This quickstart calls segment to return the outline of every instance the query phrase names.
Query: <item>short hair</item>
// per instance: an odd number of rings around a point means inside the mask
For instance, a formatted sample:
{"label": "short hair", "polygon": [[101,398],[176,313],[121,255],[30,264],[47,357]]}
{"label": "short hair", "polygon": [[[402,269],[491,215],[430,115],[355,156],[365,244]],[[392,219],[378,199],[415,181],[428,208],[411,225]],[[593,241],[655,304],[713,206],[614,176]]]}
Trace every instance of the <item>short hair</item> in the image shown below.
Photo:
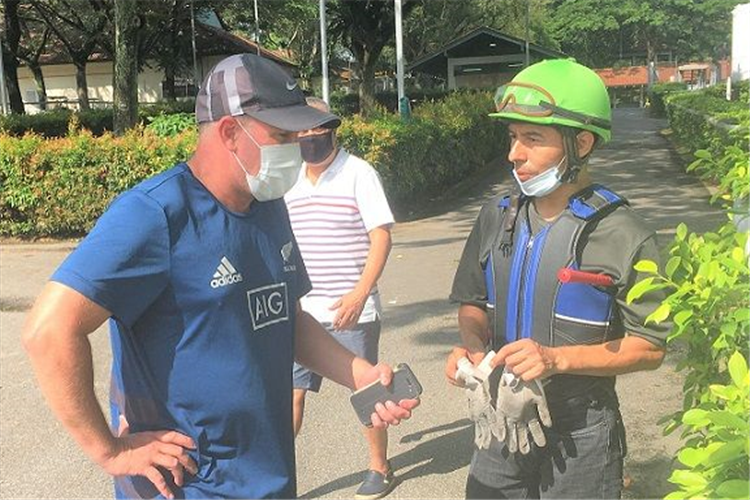
{"label": "short hair", "polygon": [[324,100],[319,97],[311,96],[306,98],[306,103],[310,106],[324,112],[330,112],[330,107],[328,103]]}

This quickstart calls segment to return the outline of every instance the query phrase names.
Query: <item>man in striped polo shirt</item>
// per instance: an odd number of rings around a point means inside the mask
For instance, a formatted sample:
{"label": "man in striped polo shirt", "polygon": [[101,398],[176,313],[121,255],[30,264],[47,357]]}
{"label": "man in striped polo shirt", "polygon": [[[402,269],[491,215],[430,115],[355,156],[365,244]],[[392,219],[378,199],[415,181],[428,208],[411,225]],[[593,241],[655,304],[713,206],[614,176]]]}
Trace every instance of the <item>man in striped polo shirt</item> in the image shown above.
{"label": "man in striped polo shirt", "polygon": [[[376,283],[383,270],[391,247],[390,228],[394,221],[378,173],[368,163],[337,146],[335,129],[323,126],[298,134],[302,156],[305,162],[297,182],[285,197],[293,230],[312,284],[312,289],[301,301],[303,309],[313,315],[343,345],[356,354],[377,364],[381,310]],[[393,486],[393,477],[387,458],[387,434],[385,429],[366,428],[365,432],[370,452],[369,469],[354,498],[375,499],[386,495]],[[307,390],[319,392],[322,380],[319,375],[295,363],[293,412],[295,436],[301,427]],[[328,105],[322,99],[308,98],[308,105],[328,112]]]}

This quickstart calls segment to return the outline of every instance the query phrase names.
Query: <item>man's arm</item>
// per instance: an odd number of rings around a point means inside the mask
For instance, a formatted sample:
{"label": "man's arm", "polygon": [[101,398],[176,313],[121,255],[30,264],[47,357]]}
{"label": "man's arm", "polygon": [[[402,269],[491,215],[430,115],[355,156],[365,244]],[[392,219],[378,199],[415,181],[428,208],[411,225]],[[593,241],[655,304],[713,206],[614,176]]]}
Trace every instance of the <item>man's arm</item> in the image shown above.
{"label": "man's arm", "polygon": [[368,233],[370,241],[370,247],[365,265],[361,276],[355,288],[350,292],[341,297],[338,301],[331,306],[332,310],[338,309],[332,325],[338,330],[345,330],[354,327],[358,321],[367,299],[382,274],[392,245],[391,239],[390,224],[374,228]]}
{"label": "man's arm", "polygon": [[471,304],[464,303],[459,306],[458,317],[459,328],[462,341],[462,346],[454,348],[448,358],[445,369],[445,374],[450,384],[462,385],[455,380],[458,360],[464,357],[468,357],[476,366],[483,358],[490,342],[489,321],[486,311],[481,307]]}
{"label": "man's arm", "polygon": [[524,339],[506,345],[500,349],[492,362],[492,366],[507,365],[518,376],[527,381],[538,378],[544,378],[558,374],[571,374],[608,377],[637,371],[657,369],[662,363],[666,349],[636,335],[629,335],[623,338],[596,345],[584,345],[553,347],[543,346],[530,339]]}
{"label": "man's arm", "polygon": [[195,447],[190,438],[173,431],[162,431],[136,434],[118,439],[112,435],[95,395],[92,352],[88,335],[104,323],[111,313],[71,288],[56,282],[50,282],[45,286],[25,322],[22,338],[42,392],[53,412],[87,455],[111,475],[143,475],[149,478],[164,496],[173,497],[157,465],[172,471],[177,485],[182,485],[183,467],[194,474],[198,470],[184,449]]}
{"label": "man's arm", "polygon": [[[385,385],[391,384],[392,370],[388,366],[381,364],[374,366],[364,359],[356,356],[340,344],[310,315],[301,309],[298,304],[295,332],[295,357],[296,361],[324,377],[354,390],[358,389],[378,380]],[[372,415],[374,427],[385,427],[389,424],[398,424],[400,420],[409,418],[412,409],[418,405],[418,400],[406,400],[398,405],[389,402],[377,409],[377,414]]]}

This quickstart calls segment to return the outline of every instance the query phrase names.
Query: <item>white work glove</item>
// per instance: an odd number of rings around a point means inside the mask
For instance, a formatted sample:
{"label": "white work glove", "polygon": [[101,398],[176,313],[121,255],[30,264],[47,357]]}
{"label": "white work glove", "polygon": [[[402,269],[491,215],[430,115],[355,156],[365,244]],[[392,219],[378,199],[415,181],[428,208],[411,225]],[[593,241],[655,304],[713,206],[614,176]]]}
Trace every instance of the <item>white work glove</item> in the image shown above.
{"label": "white work glove", "polygon": [[492,406],[489,385],[487,378],[492,370],[489,366],[489,361],[493,358],[495,353],[491,352],[484,359],[477,368],[467,358],[463,358],[458,361],[458,370],[456,374],[456,379],[464,382],[468,403],[469,416],[475,423],[475,444],[480,449],[488,449],[493,434],[497,437],[500,430],[496,412]]}
{"label": "white work glove", "polygon": [[542,385],[538,379],[526,382],[517,377],[506,369],[501,376],[499,384],[496,405],[498,423],[500,430],[498,440],[505,442],[510,452],[520,451],[523,455],[530,452],[529,432],[537,446],[546,447],[546,438],[541,424],[549,428],[552,424],[551,419]]}

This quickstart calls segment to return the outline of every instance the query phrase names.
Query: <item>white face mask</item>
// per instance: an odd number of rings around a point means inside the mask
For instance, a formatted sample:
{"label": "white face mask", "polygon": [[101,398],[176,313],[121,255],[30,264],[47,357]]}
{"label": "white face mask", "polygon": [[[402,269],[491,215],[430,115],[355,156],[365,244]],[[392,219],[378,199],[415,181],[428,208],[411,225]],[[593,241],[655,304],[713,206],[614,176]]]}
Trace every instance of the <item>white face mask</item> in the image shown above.
{"label": "white face mask", "polygon": [[562,184],[560,168],[563,163],[566,159],[566,156],[563,156],[559,163],[553,167],[523,182],[519,178],[514,167],[513,174],[522,191],[526,196],[535,197],[542,197],[554,191]]}
{"label": "white face mask", "polygon": [[240,167],[244,171],[247,183],[255,199],[262,202],[282,198],[293,186],[296,182],[302,165],[302,159],[299,144],[295,143],[272,145],[259,145],[238,120],[239,125],[245,133],[260,149],[260,169],[256,176],[250,175],[242,162],[236,154],[232,152]]}

